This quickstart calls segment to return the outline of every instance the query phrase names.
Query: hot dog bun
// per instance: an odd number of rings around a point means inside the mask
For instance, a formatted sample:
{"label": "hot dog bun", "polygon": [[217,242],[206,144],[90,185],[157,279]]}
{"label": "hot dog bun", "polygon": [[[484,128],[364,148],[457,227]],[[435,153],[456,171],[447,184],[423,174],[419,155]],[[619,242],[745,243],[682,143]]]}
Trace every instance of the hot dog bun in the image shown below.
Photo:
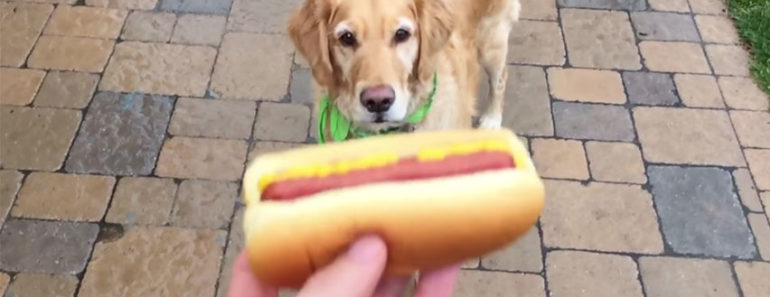
{"label": "hot dog bun", "polygon": [[[249,166],[244,179],[244,195],[247,205],[244,221],[247,254],[254,272],[262,281],[277,286],[298,288],[317,269],[328,264],[361,235],[372,233],[382,236],[388,245],[389,255],[386,273],[393,275],[403,275],[456,263],[500,249],[524,234],[537,220],[543,208],[543,186],[525,148],[514,134],[508,131],[473,131],[425,132],[372,138],[300,149],[259,157]],[[481,171],[472,173],[395,182],[378,182],[334,189],[308,195],[289,202],[268,200],[261,197],[260,182],[267,176],[309,164],[330,163],[363,158],[385,152],[394,153],[401,157],[410,157],[430,148],[492,140],[504,140],[516,167]]]}

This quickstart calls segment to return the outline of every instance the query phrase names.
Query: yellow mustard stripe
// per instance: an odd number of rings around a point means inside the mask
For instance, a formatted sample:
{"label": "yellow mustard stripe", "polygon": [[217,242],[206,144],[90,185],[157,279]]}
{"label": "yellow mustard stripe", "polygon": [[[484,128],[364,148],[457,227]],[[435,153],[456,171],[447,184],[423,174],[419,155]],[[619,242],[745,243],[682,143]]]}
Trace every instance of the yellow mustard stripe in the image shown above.
{"label": "yellow mustard stripe", "polygon": [[[400,158],[396,153],[381,153],[374,155],[353,160],[346,160],[331,164],[312,164],[293,168],[284,172],[273,174],[266,174],[260,178],[258,185],[259,191],[262,191],[268,186],[273,183],[286,180],[314,177],[326,177],[332,175],[339,175],[347,173],[351,171],[362,170],[396,164]],[[425,148],[420,150],[417,154],[418,161],[441,161],[449,156],[460,155],[465,155],[478,152],[487,151],[505,151],[510,152],[513,156],[509,142],[500,140],[489,140],[470,143],[457,144],[440,148]]]}

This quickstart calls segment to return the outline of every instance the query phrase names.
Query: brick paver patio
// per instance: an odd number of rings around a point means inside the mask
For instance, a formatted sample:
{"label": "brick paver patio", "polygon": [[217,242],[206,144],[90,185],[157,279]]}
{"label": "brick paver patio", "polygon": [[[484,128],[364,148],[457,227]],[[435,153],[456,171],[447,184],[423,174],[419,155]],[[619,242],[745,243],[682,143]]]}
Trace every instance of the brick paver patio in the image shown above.
{"label": "brick paver patio", "polygon": [[[7,297],[52,296],[225,296],[234,255],[242,248],[240,182],[246,162],[261,153],[313,143],[309,69],[296,54],[283,29],[288,15],[301,0],[0,0],[0,293]],[[523,14],[510,39],[509,78],[504,124],[524,136],[547,187],[547,205],[539,224],[514,246],[465,264],[455,296],[646,297],[683,296],[770,297],[770,102],[748,76],[746,54],[720,0],[523,0]]]}

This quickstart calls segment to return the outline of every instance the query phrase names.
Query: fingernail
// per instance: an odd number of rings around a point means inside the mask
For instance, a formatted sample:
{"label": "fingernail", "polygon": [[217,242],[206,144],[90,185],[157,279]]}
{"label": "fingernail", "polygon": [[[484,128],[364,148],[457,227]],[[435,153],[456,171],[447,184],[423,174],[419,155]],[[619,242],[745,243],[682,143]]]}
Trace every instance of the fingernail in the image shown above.
{"label": "fingernail", "polygon": [[349,257],[355,261],[362,262],[369,262],[377,259],[385,254],[385,246],[383,241],[377,237],[373,236],[366,236],[361,238],[352,245],[348,252]]}

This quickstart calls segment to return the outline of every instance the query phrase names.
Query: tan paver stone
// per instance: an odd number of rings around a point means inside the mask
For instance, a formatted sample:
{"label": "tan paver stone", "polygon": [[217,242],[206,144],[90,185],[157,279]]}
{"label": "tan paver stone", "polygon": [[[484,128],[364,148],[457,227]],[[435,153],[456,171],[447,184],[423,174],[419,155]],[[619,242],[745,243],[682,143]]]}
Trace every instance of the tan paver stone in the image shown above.
{"label": "tan paver stone", "polygon": [[541,219],[545,246],[553,247],[585,249],[615,252],[658,253],[663,252],[663,244],[651,195],[639,186],[599,183],[594,182],[586,185],[577,182],[545,180],[546,195],[550,201],[546,206]]}
{"label": "tan paver stone", "polygon": [[108,40],[78,37],[56,36],[41,36],[28,60],[28,66],[31,68],[39,68],[61,70],[71,70],[85,72],[101,72],[103,69],[112,51],[115,40]]}
{"label": "tan paver stone", "polygon": [[35,99],[34,104],[36,106],[75,108],[80,109],[86,107],[90,101],[99,79],[99,75],[95,74],[79,72],[70,72],[50,71],[43,82]]}
{"label": "tan paver stone", "polygon": [[156,171],[157,176],[168,177],[198,179],[225,180],[236,180],[240,178],[243,172],[248,147],[245,141],[180,137],[175,137],[166,141],[161,151]]}
{"label": "tan paver stone", "polygon": [[641,154],[639,148],[634,144],[630,143],[596,142],[586,142],[586,150],[592,177],[598,181],[624,182],[644,184],[647,180]]}
{"label": "tan paver stone", "polygon": [[590,177],[583,147],[581,141],[567,140],[545,139],[533,139],[531,143],[531,147],[533,154],[533,160],[539,172],[543,177],[558,178],[565,178],[586,180]]}
{"label": "tan paver stone", "polygon": [[277,152],[298,148],[305,145],[304,144],[297,143],[277,142],[265,141],[257,141],[253,146],[249,154],[248,159],[249,162],[262,155],[265,154]]}
{"label": "tan paver stone", "polygon": [[651,71],[670,72],[701,73],[710,73],[711,71],[702,49],[700,45],[695,43],[679,42],[671,42],[643,41],[639,46],[646,65]]}
{"label": "tan paver stone", "polygon": [[689,0],[690,6],[693,12],[699,14],[726,14],[727,12],[726,6],[724,0]]}
{"label": "tan paver stone", "polygon": [[190,14],[188,15],[183,15],[179,17],[171,39],[172,43],[194,44],[218,46],[222,39],[226,23],[226,17],[222,16],[206,15],[196,15]]}
{"label": "tan paver stone", "polygon": [[748,149],[744,151],[750,170],[758,188],[763,191],[770,190],[770,149]]}
{"label": "tan paver stone", "polygon": [[42,30],[49,16],[53,10],[53,6],[46,4],[32,4],[8,2],[0,2],[0,65],[7,66],[19,67],[24,64],[26,59]]}
{"label": "tan paver stone", "polygon": [[770,263],[762,262],[736,262],[734,266],[738,281],[745,297],[762,297],[770,295],[770,282],[767,281],[770,274]]}
{"label": "tan paver stone", "polygon": [[648,0],[650,6],[655,10],[661,11],[684,12],[691,12],[687,0]]}
{"label": "tan paver stone", "polygon": [[159,294],[167,296],[214,296],[215,288],[227,234],[223,231],[195,230],[172,228],[155,228],[139,227],[130,229],[119,239],[112,241],[104,241],[97,244],[83,280],[79,293],[81,297],[121,296],[132,297],[154,296]]}
{"label": "tan paver stone", "polygon": [[765,212],[766,216],[770,219],[770,191],[768,191],[760,193],[760,198],[763,204],[764,206],[765,204]]}
{"label": "tan paver stone", "polygon": [[549,68],[547,72],[552,95],[559,99],[570,101],[622,104],[626,102],[623,82],[620,74],[613,71],[599,70],[579,69],[571,68],[567,69],[559,68]]}
{"label": "tan paver stone", "polygon": [[514,24],[514,27],[508,40],[509,51],[507,59],[509,63],[520,63],[542,65],[563,65],[565,61],[565,50],[561,30],[556,22],[530,21],[523,20]]}
{"label": "tan paver stone", "polygon": [[303,142],[307,140],[310,117],[310,110],[306,105],[292,104],[266,103],[260,104],[254,130],[254,138],[262,140],[285,142]]}
{"label": "tan paver stone", "polygon": [[103,90],[126,92],[140,92],[156,94],[187,96],[203,96],[206,92],[210,74],[217,51],[211,47],[132,42],[123,42],[116,46],[115,51],[106,69],[98,89]]}
{"label": "tan paver stone", "polygon": [[169,128],[169,133],[173,135],[210,137],[221,138],[247,139],[250,138],[252,125],[256,114],[256,102],[215,100],[205,99],[183,98],[177,101],[175,109]]}
{"label": "tan paver stone", "polygon": [[[176,226],[183,227],[214,229],[221,229],[227,227],[233,213],[236,200],[238,197],[238,185],[234,183],[213,181],[188,180],[181,183],[171,219],[172,224]],[[239,228],[242,226],[234,226],[234,228]]]}
{"label": "tan paver stone", "polygon": [[762,212],[763,208],[758,194],[758,190],[755,185],[752,177],[748,169],[742,168],[738,168],[733,171],[733,176],[734,182],[741,200],[742,204],[752,211],[758,212]]}
{"label": "tan paver stone", "polygon": [[[239,33],[228,33],[224,37],[213,75],[211,85],[213,92],[224,98],[257,100],[261,99],[276,101],[281,99],[288,91],[292,54],[292,47],[287,37],[280,35],[274,35]],[[247,56],[243,53],[252,53]]]}
{"label": "tan paver stone", "polygon": [[712,44],[705,47],[708,57],[714,69],[714,73],[720,75],[750,76],[749,69],[750,58],[748,52],[739,45],[722,45]]}
{"label": "tan paver stone", "polygon": [[76,0],[21,0],[17,2],[26,2],[43,3],[62,4],[69,4],[71,5],[76,3],[78,1]]}
{"label": "tan paver stone", "polygon": [[735,44],[740,42],[740,39],[734,23],[728,17],[724,16],[700,15],[696,15],[695,20],[703,42],[716,43]]}
{"label": "tan paver stone", "polygon": [[523,274],[515,274],[498,272],[476,271],[461,271],[458,277],[453,297],[489,297],[512,296],[545,297],[545,286],[543,278],[539,275]]}
{"label": "tan paver stone", "polygon": [[52,15],[43,33],[49,35],[61,35],[85,37],[115,39],[119,34],[128,13],[126,10],[104,8],[81,6],[77,6],[59,5]]}
{"label": "tan paver stone", "polygon": [[748,216],[748,220],[750,225],[762,259],[770,262],[770,226],[767,217],[763,214],[757,214],[749,213]]}
{"label": "tan paver stone", "polygon": [[13,281],[8,288],[5,296],[30,297],[34,296],[57,297],[70,297],[74,296],[78,284],[78,280],[75,276],[67,275],[39,274],[21,273],[14,277]]}
{"label": "tan paver stone", "polygon": [[0,163],[0,167],[33,170],[56,170],[60,168],[76,132],[82,115],[78,111],[40,108],[6,107],[0,107],[0,135]]}
{"label": "tan paver stone", "polygon": [[26,69],[8,68],[2,67],[0,70],[0,104],[17,105],[26,105],[32,102],[47,72],[38,70]]}
{"label": "tan paver stone", "polygon": [[662,257],[641,257],[639,261],[639,268],[646,292],[648,297],[688,296],[711,297],[738,297],[738,289],[732,277],[729,263],[715,260]]}
{"label": "tan paver stone", "polygon": [[513,244],[481,258],[481,265],[485,268],[495,270],[538,273],[543,270],[540,237],[537,228],[533,227],[529,232]]}
{"label": "tan paver stone", "polygon": [[624,256],[571,251],[552,251],[546,257],[546,275],[551,297],[643,297],[641,286],[637,278],[638,274],[636,263],[629,257]]}
{"label": "tan paver stone", "polygon": [[154,9],[156,5],[159,0],[85,0],[86,4],[90,6],[106,7],[115,8],[135,9],[144,10],[150,10]]}
{"label": "tan paver stone", "polygon": [[638,107],[633,110],[633,114],[644,157],[648,161],[659,163],[680,164],[717,165],[724,166],[741,166],[745,165],[738,142],[726,111],[647,107]]}
{"label": "tan paver stone", "polygon": [[243,250],[244,245],[243,224],[243,220],[245,208],[241,206],[235,213],[229,235],[229,240],[222,265],[218,284],[217,297],[227,297],[229,289],[233,264],[239,255]]}
{"label": "tan paver stone", "polygon": [[177,186],[173,180],[169,179],[138,177],[127,177],[120,180],[115,191],[110,208],[105,218],[106,222],[125,224],[152,225],[163,225],[167,223],[173,206],[177,191]]}
{"label": "tan paver stone", "polygon": [[228,31],[236,31],[262,33],[285,34],[288,21],[290,16],[301,5],[301,0],[265,0],[261,1],[243,0],[234,0],[232,6],[227,26]]}
{"label": "tan paver stone", "polygon": [[[21,182],[23,178],[23,174],[14,170],[0,170],[0,226],[2,226],[9,211],[14,202],[17,192],[21,186]],[[0,294],[4,291],[0,290]]]}
{"label": "tan paver stone", "polygon": [[739,111],[735,110],[730,112],[730,115],[737,134],[742,146],[747,147],[770,148],[770,112],[750,111]]}
{"label": "tan paver stone", "polygon": [[620,69],[637,70],[641,68],[640,60],[629,18],[627,12],[571,9],[561,9],[561,16],[570,65],[577,67]]}
{"label": "tan paver stone", "polygon": [[680,97],[685,106],[694,107],[724,108],[724,104],[720,90],[716,80],[713,76],[706,75],[676,74],[674,78]]}
{"label": "tan paver stone", "polygon": [[10,281],[10,276],[7,274],[3,272],[0,272],[0,293],[4,293]]}
{"label": "tan paver stone", "polygon": [[737,109],[745,109],[767,111],[770,106],[770,100],[768,97],[751,78],[731,77],[720,77],[718,81],[724,97],[725,102],[729,107]]}
{"label": "tan paver stone", "polygon": [[110,200],[115,181],[115,177],[38,172],[34,172],[27,177],[20,191],[15,205],[11,211],[12,215],[21,217],[79,221],[97,221],[101,220]]}
{"label": "tan paver stone", "polygon": [[520,0],[521,5],[521,9],[520,18],[523,19],[546,20],[557,20],[558,14],[555,0]]}
{"label": "tan paver stone", "polygon": [[176,15],[172,13],[158,12],[134,11],[129,15],[122,33],[121,38],[125,40],[131,40],[153,42],[167,42],[170,40],[175,24],[177,20]]}

